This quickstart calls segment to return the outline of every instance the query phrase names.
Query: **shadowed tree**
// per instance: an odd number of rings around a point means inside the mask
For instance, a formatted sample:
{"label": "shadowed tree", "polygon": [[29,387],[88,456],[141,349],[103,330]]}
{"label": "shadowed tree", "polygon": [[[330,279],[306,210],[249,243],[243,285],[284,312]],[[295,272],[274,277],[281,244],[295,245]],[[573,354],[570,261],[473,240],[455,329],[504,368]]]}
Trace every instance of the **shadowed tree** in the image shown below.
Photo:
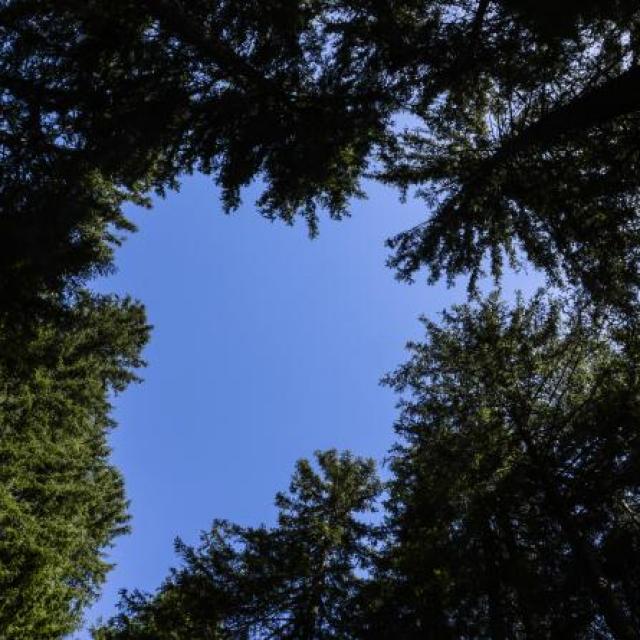
{"label": "shadowed tree", "polygon": [[298,462],[288,493],[277,494],[278,522],[275,527],[245,528],[217,520],[198,548],[191,548],[178,541],[177,548],[183,560],[183,567],[173,572],[155,595],[123,594],[120,615],[93,633],[98,640],[145,640],[149,639],[280,638],[303,639],[354,638],[359,612],[356,598],[373,554],[373,528],[367,521],[380,490],[372,462],[332,451],[316,453],[317,469],[306,459]]}
{"label": "shadowed tree", "polygon": [[[60,388],[60,413],[22,411],[23,390],[48,379],[58,381],[60,359],[41,347],[44,331],[56,334],[51,350],[88,334],[78,328],[88,303],[76,292],[89,278],[112,268],[112,250],[131,226],[122,212],[126,202],[145,204],[147,195],[177,186],[181,174],[201,170],[221,185],[224,209],[236,209],[244,186],[259,178],[265,186],[256,206],[265,216],[291,222],[301,215],[315,234],[321,208],[336,218],[347,214],[349,198],[361,196],[364,175],[406,190],[417,188],[428,209],[424,223],[392,239],[392,265],[409,280],[424,266],[432,279],[470,273],[472,288],[488,255],[491,272],[499,277],[505,260],[516,265],[522,255],[547,273],[552,283],[574,285],[599,305],[633,311],[640,283],[638,256],[638,116],[640,85],[637,3],[627,0],[564,2],[517,0],[234,1],[122,0],[0,0],[0,324],[8,337],[0,342],[0,372],[11,381],[2,419],[9,425],[51,425],[40,450],[24,460],[43,460],[82,423],[94,445],[82,464],[107,465],[103,440],[108,382],[85,385],[92,397],[77,400],[71,389],[96,379],[124,345],[118,332],[101,333]],[[511,617],[507,586],[484,583],[482,595],[461,596],[455,618],[470,633],[510,634],[539,624],[556,634],[561,616],[553,593],[567,594],[564,633],[597,633],[598,624],[625,638],[637,631],[634,565],[615,558],[614,549],[635,550],[633,473],[614,471],[633,457],[632,403],[634,339],[630,329],[618,345],[613,333],[609,356],[623,373],[594,388],[591,378],[572,378],[597,410],[566,445],[581,462],[574,467],[563,451],[518,445],[543,462],[518,467],[524,482],[473,514],[468,547],[490,576],[505,552],[488,532],[486,513],[527,498],[532,506],[516,539],[536,567],[543,559],[533,541],[546,539],[550,549],[540,603]],[[54,552],[44,564],[6,558],[0,566],[10,583],[33,579],[25,593],[62,589],[67,595],[50,597],[76,616],[99,578],[78,578],[65,559],[83,554]],[[12,481],[25,465],[8,461],[3,485],[7,514],[16,500],[30,506],[33,527],[43,526],[52,511],[44,494],[13,489]],[[434,597],[416,619],[450,630],[452,594],[463,594],[466,577],[447,586],[427,584]],[[24,635],[38,626],[22,615],[40,597],[7,597],[4,616]],[[588,474],[575,447],[587,436],[595,470],[610,467],[610,486],[605,471]],[[6,429],[0,446],[22,452],[21,428]],[[55,460],[46,458],[36,482],[55,482]],[[557,497],[550,487],[565,483],[561,461],[575,477]],[[117,519],[113,516],[92,549],[101,549]],[[80,475],[64,486],[81,501]],[[617,440],[613,418],[613,405],[625,430]],[[434,458],[432,469],[447,476],[447,463]],[[491,360],[486,369],[495,377],[505,363]],[[469,488],[441,489],[444,500]],[[550,477],[529,474],[548,467]],[[46,633],[72,626],[66,621]],[[28,392],[41,402],[50,396]],[[612,507],[615,490],[624,494]],[[491,452],[495,442],[479,442]],[[126,370],[132,359],[118,360]]]}
{"label": "shadowed tree", "polygon": [[415,112],[419,119],[416,128],[391,141],[390,149],[383,152],[386,168],[379,174],[383,180],[402,186],[423,185],[421,192],[433,209],[431,220],[391,240],[396,252],[391,261],[402,277],[411,278],[421,266],[428,266],[432,279],[468,272],[477,277],[488,254],[494,274],[499,274],[505,258],[517,265],[520,251],[555,282],[568,282],[584,289],[597,301],[627,309],[638,294],[636,143],[638,114],[637,7],[629,2],[554,3],[506,2],[443,3],[458,6],[452,17],[442,19],[435,42],[441,59],[425,57],[424,78],[416,92]]}
{"label": "shadowed tree", "polygon": [[386,522],[372,526],[355,519],[353,514],[367,510],[378,490],[370,464],[330,452],[319,456],[320,474],[305,461],[299,464],[289,492],[276,500],[280,513],[277,527],[253,529],[217,522],[198,549],[177,545],[184,561],[155,595],[125,594],[120,615],[95,632],[100,640],[167,638],[430,638],[439,639],[635,638],[640,628],[640,521],[638,344],[636,324],[609,320],[582,309],[566,309],[539,296],[527,305],[519,301],[511,310],[494,296],[478,304],[456,307],[437,325],[427,321],[427,340],[411,345],[412,358],[387,379],[404,397],[396,429],[402,439],[392,452]]}
{"label": "shadowed tree", "polygon": [[[430,210],[425,223],[394,238],[392,263],[406,279],[425,265],[433,278],[468,273],[477,278],[488,253],[496,276],[504,259],[517,263],[519,251],[554,280],[579,285],[597,300],[627,309],[638,291],[638,88],[638,8],[629,0],[552,3],[523,0],[378,0],[230,2],[159,0],[137,2],[6,0],[0,4],[0,76],[3,85],[2,156],[6,208],[0,217],[9,251],[2,271],[12,278],[26,274],[48,286],[103,262],[112,221],[124,226],[118,200],[174,185],[179,174],[197,170],[213,175],[222,188],[225,209],[236,208],[242,188],[258,177],[266,185],[257,205],[264,215],[290,222],[300,213],[315,233],[319,207],[338,217],[347,213],[349,198],[361,195],[360,178],[367,174],[403,189],[418,187]],[[24,228],[38,229],[27,240]],[[402,134],[400,121],[411,126]]]}
{"label": "shadowed tree", "polygon": [[380,567],[380,591],[387,596],[373,625],[372,637],[469,638],[635,638],[640,630],[638,583],[640,564],[640,479],[637,471],[640,454],[637,326],[619,326],[577,311],[568,321],[558,303],[545,304],[541,298],[508,309],[493,297],[478,305],[458,307],[444,315],[441,327],[427,321],[427,341],[411,345],[412,359],[387,380],[405,395],[396,429],[403,439],[393,452],[388,523],[388,552]]}
{"label": "shadowed tree", "polygon": [[70,278],[87,276],[110,265],[113,230],[128,228],[120,207],[127,199],[140,200],[142,192],[174,186],[177,175],[197,170],[216,175],[227,211],[238,206],[241,188],[258,176],[268,185],[257,206],[267,216],[291,220],[301,212],[315,231],[317,207],[324,207],[337,217],[346,213],[347,198],[360,192],[357,181],[385,112],[360,94],[361,79],[352,71],[345,76],[337,63],[324,68],[327,33],[316,32],[317,6],[313,3],[181,3],[150,0],[143,2],[56,2],[44,0],[6,0],[0,4],[0,32],[3,42],[0,60],[3,112],[0,124],[0,159],[3,169],[0,180],[2,240],[8,251],[0,251],[3,302],[16,298],[20,282],[29,277],[36,292],[62,288]]}

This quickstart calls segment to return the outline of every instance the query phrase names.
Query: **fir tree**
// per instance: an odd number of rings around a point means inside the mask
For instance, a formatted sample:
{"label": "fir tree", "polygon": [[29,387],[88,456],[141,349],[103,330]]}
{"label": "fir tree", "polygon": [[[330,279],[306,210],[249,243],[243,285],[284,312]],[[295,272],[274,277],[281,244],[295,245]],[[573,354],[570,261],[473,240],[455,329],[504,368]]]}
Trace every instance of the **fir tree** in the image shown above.
{"label": "fir tree", "polygon": [[[256,206],[265,216],[291,223],[301,215],[316,234],[319,210],[344,217],[365,175],[406,190],[417,188],[427,207],[425,222],[393,239],[391,265],[407,280],[426,267],[432,280],[469,273],[472,290],[487,258],[497,279],[506,261],[516,266],[523,256],[546,272],[553,284],[571,284],[602,309],[597,321],[584,314],[566,329],[561,313],[538,302],[509,314],[495,303],[454,312],[440,329],[429,326],[429,341],[391,381],[415,393],[398,424],[407,444],[396,451],[389,521],[389,552],[374,581],[361,582],[345,568],[364,548],[334,570],[345,579],[329,597],[333,573],[287,534],[303,522],[304,480],[281,505],[283,521],[273,530],[215,525],[213,551],[224,575],[207,633],[347,634],[346,622],[416,635],[634,637],[638,634],[635,394],[636,342],[633,318],[640,286],[638,216],[639,19],[636,1],[422,0],[258,1],[1,0],[0,5],[0,329],[0,377],[7,390],[0,410],[2,455],[0,569],[0,625],[9,637],[54,637],[72,629],[106,571],[100,553],[125,522],[120,478],[107,462],[108,391],[126,386],[146,333],[140,307],[77,293],[89,277],[112,269],[112,250],[131,226],[122,211],[125,202],[147,203],[147,194],[176,186],[180,174],[198,170],[212,176],[222,189],[225,210],[238,207],[242,188],[258,177],[266,187]],[[156,624],[165,601],[162,589],[157,597],[134,596],[126,604],[136,625]],[[261,582],[238,582],[237,568],[254,559]],[[186,611],[192,597],[168,582],[175,611]],[[603,315],[604,307],[629,312],[627,320]],[[281,551],[278,575],[264,556]],[[359,613],[346,621],[334,612],[349,606]],[[302,530],[321,547],[320,529]],[[309,567],[324,575],[318,586]]]}
{"label": "fir tree", "polygon": [[58,312],[56,321],[18,329],[6,324],[2,327],[0,371],[0,570],[0,637],[8,639],[26,638],[48,640],[65,636],[79,625],[84,607],[95,598],[109,568],[103,554],[114,538],[127,530],[126,502],[121,475],[110,463],[107,436],[113,425],[110,415],[109,394],[122,391],[135,377],[133,370],[141,365],[140,350],[148,334],[141,308],[130,301],[78,293],[74,304]]}
{"label": "fir tree", "polygon": [[[638,170],[638,4],[627,0],[552,3],[523,0],[342,0],[338,2],[180,2],[176,0],[98,1],[5,0],[0,6],[0,31],[5,42],[0,57],[0,77],[3,81],[2,190],[8,196],[0,220],[10,230],[9,274],[29,273],[36,281],[80,274],[93,265],[108,239],[106,222],[124,223],[116,200],[175,185],[179,174],[196,170],[212,175],[221,187],[226,210],[239,206],[241,188],[260,177],[266,187],[256,206],[266,216],[291,222],[301,214],[315,234],[320,207],[337,217],[347,214],[349,198],[362,195],[360,180],[366,174],[403,189],[418,188],[428,207],[424,223],[394,238],[392,262],[401,277],[411,278],[424,265],[433,279],[465,273],[478,277],[487,254],[497,276],[505,259],[517,264],[520,251],[554,281],[577,285],[598,301],[628,310],[638,292],[637,226]],[[45,229],[44,217],[52,231],[25,238],[22,228]],[[115,195],[106,209],[95,181]],[[409,128],[403,133],[397,118],[408,115]]]}
{"label": "fir tree", "polygon": [[367,521],[380,490],[371,461],[332,451],[316,453],[317,469],[306,459],[298,462],[288,493],[277,494],[278,521],[275,527],[246,528],[216,520],[198,548],[191,548],[178,541],[177,547],[184,565],[173,572],[155,595],[136,593],[123,595],[120,614],[93,634],[99,640],[133,640],[255,638],[309,639],[356,638],[354,630],[359,619],[358,595],[372,559],[373,526]]}
{"label": "fir tree", "polygon": [[637,327],[577,310],[568,316],[560,303],[537,297],[530,305],[520,302],[510,309],[494,297],[477,304],[458,307],[444,316],[441,324],[426,322],[427,340],[410,345],[414,356],[387,380],[404,394],[397,430],[402,439],[392,452],[386,522],[373,525],[354,520],[353,514],[367,508],[378,490],[369,465],[331,453],[320,455],[320,476],[305,462],[300,463],[288,494],[278,496],[279,526],[253,529],[217,521],[199,549],[177,545],[184,561],[155,595],[125,595],[121,614],[95,633],[100,640],[167,638],[475,638],[635,638],[640,628],[639,582],[640,568],[640,480],[637,471],[640,458]]}
{"label": "fir tree", "polygon": [[393,453],[391,491],[388,503],[389,548],[379,576],[391,593],[380,615],[384,629],[404,629],[402,637],[439,638],[634,638],[640,630],[640,603],[637,598],[640,554],[640,486],[637,471],[640,457],[637,326],[632,322],[621,326],[574,310],[568,320],[557,303],[546,304],[539,296],[529,306],[519,302],[511,311],[494,297],[476,306],[461,306],[444,315],[442,325],[426,322],[427,341],[411,345],[412,359],[387,380],[405,395],[396,429],[403,439]]}

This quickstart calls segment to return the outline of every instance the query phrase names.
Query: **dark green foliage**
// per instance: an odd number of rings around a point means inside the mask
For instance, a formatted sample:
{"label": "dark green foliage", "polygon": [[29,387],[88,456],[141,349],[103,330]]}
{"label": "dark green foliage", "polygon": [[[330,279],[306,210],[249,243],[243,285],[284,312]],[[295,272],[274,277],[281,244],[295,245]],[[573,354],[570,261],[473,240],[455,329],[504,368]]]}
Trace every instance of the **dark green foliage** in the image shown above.
{"label": "dark green foliage", "polygon": [[[638,291],[637,234],[637,149],[640,73],[636,65],[638,16],[636,2],[581,3],[581,9],[571,14],[577,3],[553,3],[572,33],[547,34],[548,3],[510,2],[429,2],[433,28],[428,37],[434,48],[421,57],[413,56],[419,76],[410,107],[419,120],[417,126],[399,138],[392,137],[381,155],[386,167],[380,174],[381,179],[408,189],[417,184],[434,214],[428,222],[396,237],[391,244],[397,250],[391,261],[402,277],[411,278],[420,267],[428,266],[432,279],[464,273],[481,274],[484,256],[490,255],[493,274],[500,275],[504,259],[517,263],[522,253],[557,282],[565,280],[584,289],[598,301],[622,307],[633,304]],[[458,6],[453,14],[438,11],[446,6]]]}
{"label": "dark green foliage", "polygon": [[[17,278],[24,273],[47,286],[104,264],[110,242],[105,223],[123,224],[118,200],[173,185],[181,173],[197,170],[212,174],[221,186],[226,209],[237,207],[242,187],[259,177],[266,186],[257,206],[265,215],[291,221],[301,213],[315,233],[319,205],[337,217],[346,213],[349,198],[360,194],[359,180],[366,172],[401,188],[419,187],[430,209],[428,222],[393,239],[396,252],[391,261],[407,279],[425,265],[433,278],[468,273],[477,278],[487,253],[497,276],[505,259],[517,262],[519,249],[555,281],[567,281],[586,290],[596,300],[627,309],[638,292],[637,226],[639,88],[637,3],[627,0],[567,2],[516,0],[377,0],[232,2],[4,0],[0,5],[0,76],[3,88],[2,155],[4,201],[0,221],[9,231],[8,273]],[[395,117],[408,114],[412,127],[401,135]],[[26,239],[21,230],[35,226],[40,232]],[[105,208],[104,193],[121,193]]]}
{"label": "dark green foliage", "polygon": [[369,580],[372,530],[351,515],[369,508],[377,489],[369,463],[331,453],[319,455],[320,474],[301,462],[289,494],[278,497],[278,527],[249,529],[218,522],[198,550],[179,546],[185,563],[154,596],[125,596],[122,616],[100,632],[104,638],[318,637],[631,638],[639,635],[637,356],[635,314],[614,322],[602,309],[634,311],[640,289],[639,232],[640,12],[636,1],[424,0],[189,1],[167,0],[0,0],[0,382],[5,389],[0,411],[0,592],[0,632],[9,638],[56,638],[73,627],[107,571],[100,552],[126,524],[119,474],[108,465],[109,392],[127,386],[147,335],[142,312],[135,304],[77,293],[87,278],[112,269],[112,251],[131,226],[122,212],[126,202],[146,204],[148,193],[176,187],[181,174],[198,170],[212,176],[221,187],[226,211],[238,207],[243,187],[260,178],[265,188],[256,205],[265,216],[291,222],[301,214],[315,234],[319,208],[341,218],[365,174],[406,191],[416,188],[429,209],[425,223],[394,238],[392,264],[408,280],[425,266],[432,280],[470,273],[472,289],[485,263],[498,278],[506,260],[516,267],[523,255],[557,284],[571,284],[602,308],[595,319],[583,311],[570,319],[539,301],[507,311],[494,300],[447,315],[442,329],[428,324],[428,340],[390,381],[410,394],[397,427],[405,441],[395,450],[385,553]]}
{"label": "dark green foliage", "polygon": [[94,633],[98,640],[179,640],[211,640],[215,638],[267,638],[296,639],[355,638],[354,629],[359,618],[356,598],[373,554],[372,526],[367,523],[380,489],[372,461],[328,451],[316,454],[317,470],[305,459],[298,463],[288,493],[277,494],[278,523],[275,527],[246,528],[216,520],[198,548],[191,548],[178,541],[177,548],[184,566],[174,572],[155,595],[123,594],[121,614]]}
{"label": "dark green foliage", "polygon": [[139,353],[148,335],[142,309],[130,301],[78,293],[73,304],[58,310],[57,320],[20,329],[4,323],[1,328],[0,403],[0,637],[8,639],[56,639],[77,628],[84,607],[95,597],[109,567],[102,555],[115,536],[126,531],[126,506],[121,475],[108,461],[109,449],[106,438],[112,426],[108,394],[121,391],[135,378],[132,370],[141,364]]}
{"label": "dark green foliage", "polygon": [[[25,2],[1,2],[0,7],[0,83],[3,107],[0,122],[0,310],[31,315],[43,305],[42,297],[49,298],[79,284],[83,280],[112,268],[112,249],[119,241],[119,234],[133,228],[123,215],[121,206],[128,201],[143,203],[142,194],[153,182],[149,149],[124,135],[119,142],[117,129],[100,153],[88,139],[87,128],[97,142],[103,135],[92,109],[109,119],[104,99],[118,99],[125,86],[115,84],[123,71],[117,67],[117,54],[123,52],[124,41],[112,38],[115,29],[124,37],[130,36],[127,11],[112,11],[116,26],[104,20],[85,3]],[[110,41],[109,50],[98,45],[98,34],[90,36],[81,31],[81,4],[86,18]],[[132,107],[122,102],[123,110]]]}
{"label": "dark green foliage", "polygon": [[4,287],[10,287],[7,299],[15,297],[19,282],[28,277],[37,291],[64,286],[69,278],[82,277],[109,266],[114,227],[127,228],[120,206],[127,199],[139,200],[145,191],[175,186],[178,175],[196,170],[214,174],[223,191],[224,206],[228,211],[238,206],[241,188],[259,176],[267,185],[258,205],[263,214],[291,222],[297,213],[304,215],[314,233],[318,205],[339,217],[346,213],[348,197],[360,194],[358,182],[375,139],[381,132],[389,111],[357,71],[325,56],[330,33],[317,19],[322,3],[243,2],[101,1],[5,0],[0,3],[0,81],[4,111],[0,120],[1,205],[0,224],[8,251],[0,251]]}
{"label": "dark green foliage", "polygon": [[494,298],[476,307],[461,307],[444,316],[442,326],[427,322],[427,342],[410,346],[414,357],[389,378],[389,383],[406,394],[397,428],[403,442],[393,453],[391,493],[388,501],[390,546],[380,577],[390,591],[389,603],[403,606],[380,613],[382,629],[405,629],[401,637],[440,638],[635,638],[640,632],[640,514],[639,359],[637,325],[619,327],[575,310],[565,323],[560,306],[537,299],[529,306],[518,304],[511,312]]}
{"label": "dark green foliage", "polygon": [[582,25],[597,20],[615,18],[620,15],[620,9],[627,10],[634,10],[634,3],[630,0],[616,0],[612,1],[596,0],[565,0],[561,2],[555,2],[551,0],[502,0],[502,4],[507,10],[515,13],[520,19],[524,19],[532,29],[539,34],[551,39],[561,37],[575,37]]}

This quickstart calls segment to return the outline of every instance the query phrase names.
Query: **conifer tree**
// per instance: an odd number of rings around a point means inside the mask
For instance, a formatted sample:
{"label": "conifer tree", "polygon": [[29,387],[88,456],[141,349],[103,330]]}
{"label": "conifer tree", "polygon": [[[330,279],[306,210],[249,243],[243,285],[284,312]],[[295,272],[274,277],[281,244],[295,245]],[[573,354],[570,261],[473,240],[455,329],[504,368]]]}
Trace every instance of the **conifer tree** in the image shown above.
{"label": "conifer tree", "polygon": [[75,630],[81,620],[84,607],[95,598],[109,568],[103,554],[114,538],[127,530],[127,518],[122,476],[109,460],[108,434],[111,429],[109,395],[122,391],[135,378],[134,369],[141,365],[140,352],[148,334],[142,309],[129,300],[94,296],[78,291],[74,304],[58,311],[56,320],[18,328],[4,323],[0,332],[0,431],[0,637],[8,639],[52,640]]}
{"label": "conifer tree", "polygon": [[[523,0],[377,0],[230,2],[154,0],[139,1],[5,0],[0,5],[0,77],[3,86],[2,189],[10,197],[0,219],[17,240],[8,254],[9,268],[52,283],[60,275],[76,275],[93,265],[112,220],[124,224],[116,200],[171,186],[182,173],[198,170],[213,176],[222,188],[225,209],[238,207],[242,187],[259,177],[266,187],[257,204],[263,215],[291,222],[301,214],[315,233],[321,207],[337,217],[347,214],[349,199],[362,194],[360,180],[366,174],[403,189],[418,188],[426,203],[425,222],[393,239],[393,264],[406,279],[425,266],[433,279],[465,273],[478,277],[487,254],[497,276],[505,260],[517,263],[522,254],[556,281],[577,285],[598,301],[628,310],[638,294],[637,224],[638,174],[638,6],[631,0],[552,3]],[[97,183],[120,194],[106,209]],[[51,229],[27,242],[21,228],[45,229],[44,217]],[[56,189],[51,177],[74,184],[73,190]],[[26,180],[40,187],[23,189]]]}
{"label": "conifer tree", "polygon": [[[398,427],[411,444],[397,450],[389,524],[394,539],[377,581],[365,581],[353,605],[360,612],[371,588],[371,629],[391,620],[408,634],[527,635],[634,637],[638,634],[635,391],[636,352],[634,320],[640,284],[638,205],[639,11],[635,1],[425,0],[254,1],[168,0],[0,0],[0,377],[7,390],[0,411],[3,451],[0,558],[0,625],[10,637],[55,637],[72,628],[105,572],[99,553],[124,523],[122,487],[107,458],[108,389],[124,387],[146,334],[140,308],[78,293],[89,278],[112,268],[112,250],[131,226],[122,210],[127,201],[146,205],[149,192],[175,187],[181,174],[202,170],[220,185],[226,211],[239,206],[242,188],[258,177],[266,187],[256,206],[265,216],[291,222],[301,215],[316,234],[320,209],[341,218],[368,176],[425,198],[425,222],[393,238],[391,264],[404,279],[426,267],[431,280],[469,273],[472,290],[487,260],[494,275],[525,258],[546,272],[553,284],[572,285],[600,308],[597,322],[580,313],[581,324],[565,329],[562,314],[537,304],[509,315],[494,304],[452,315],[443,334],[429,327],[430,344],[392,381],[424,398],[407,408]],[[223,526],[216,534],[233,562],[244,562],[255,545],[278,549],[271,532]],[[279,610],[267,633],[324,633],[323,623],[348,635],[337,618],[318,624],[310,606]],[[135,597],[127,605],[144,618],[165,604],[159,598]],[[237,602],[232,565],[218,595],[223,603]],[[215,633],[227,633],[237,608],[216,613]],[[308,599],[311,584],[284,563]],[[326,602],[342,602],[347,587]],[[268,592],[251,591],[264,605]],[[477,350],[478,335],[492,348]],[[628,313],[616,319],[605,308]]]}
{"label": "conifer tree", "polygon": [[640,562],[640,478],[637,472],[640,457],[637,325],[633,321],[623,326],[574,310],[568,320],[558,303],[548,303],[539,297],[529,305],[519,302],[511,311],[494,297],[476,306],[461,306],[444,315],[442,325],[426,322],[427,340],[411,345],[412,359],[387,380],[405,395],[396,429],[402,439],[393,454],[391,490],[388,502],[389,550],[379,576],[392,591],[379,618],[391,616],[382,630],[402,630],[402,637],[439,638],[634,638],[640,632],[640,602],[637,597]]}
{"label": "conifer tree", "polygon": [[630,639],[640,631],[640,497],[637,370],[640,356],[637,327],[630,319],[622,322],[538,296],[529,304],[520,301],[511,309],[494,297],[452,309],[439,324],[426,322],[427,340],[411,344],[412,358],[387,379],[404,396],[396,428],[401,439],[393,451],[385,521],[374,526],[356,522],[349,513],[362,510],[378,490],[366,469],[331,452],[318,458],[326,480],[301,462],[288,495],[278,497],[280,512],[278,527],[253,529],[217,522],[199,550],[178,545],[185,562],[153,597],[135,593],[123,599],[121,615],[95,633],[100,640],[167,638],[353,638],[371,640],[394,638],[521,638]]}
{"label": "conifer tree", "polygon": [[372,461],[333,451],[316,453],[317,470],[308,460],[299,460],[288,492],[277,494],[278,521],[275,527],[246,528],[216,520],[210,532],[204,534],[200,547],[191,548],[178,541],[177,548],[183,560],[183,567],[174,571],[155,595],[136,593],[123,595],[120,614],[94,633],[97,640],[204,640],[232,638],[264,638],[301,639],[356,638],[355,631],[359,617],[357,596],[373,557],[373,526],[367,521],[380,490]]}

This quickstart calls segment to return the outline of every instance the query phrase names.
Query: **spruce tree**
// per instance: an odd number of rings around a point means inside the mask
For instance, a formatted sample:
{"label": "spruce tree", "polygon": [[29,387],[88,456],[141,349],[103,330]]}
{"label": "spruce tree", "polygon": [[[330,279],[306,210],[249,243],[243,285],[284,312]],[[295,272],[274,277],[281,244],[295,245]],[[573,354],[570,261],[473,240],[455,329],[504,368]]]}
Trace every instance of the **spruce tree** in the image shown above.
{"label": "spruce tree", "polygon": [[115,537],[127,530],[127,512],[122,477],[109,460],[108,433],[114,425],[110,416],[110,397],[135,380],[134,369],[141,365],[140,351],[148,336],[142,308],[127,299],[94,296],[78,291],[74,303],[58,311],[56,320],[18,328],[4,323],[0,332],[0,460],[0,637],[10,640],[22,638],[52,640],[75,630],[81,621],[84,607],[95,598],[109,568],[103,554]]}
{"label": "spruce tree", "polygon": [[374,552],[374,526],[368,521],[380,490],[372,461],[333,451],[316,453],[317,468],[306,460],[299,460],[288,492],[277,494],[278,521],[275,527],[247,528],[216,520],[211,531],[203,535],[201,545],[194,549],[178,541],[177,548],[183,563],[152,596],[139,593],[124,594],[119,615],[94,632],[96,640],[203,640],[234,638],[281,638],[300,639],[357,638],[356,630],[360,615],[358,597]]}
{"label": "spruce tree", "polygon": [[[139,307],[78,293],[87,280],[112,268],[112,251],[130,225],[122,206],[175,186],[183,173],[202,170],[220,185],[225,210],[238,207],[243,186],[260,177],[265,188],[256,205],[263,215],[290,223],[302,216],[316,234],[319,210],[344,217],[365,176],[416,193],[425,200],[425,222],[391,240],[391,265],[407,280],[426,267],[431,280],[468,273],[472,290],[486,263],[497,279],[506,261],[517,266],[524,257],[546,272],[552,284],[571,285],[600,307],[600,315],[566,327],[562,313],[537,303],[509,314],[495,303],[454,312],[441,332],[429,326],[429,341],[392,381],[423,399],[408,403],[398,428],[409,443],[396,450],[389,522],[389,552],[374,581],[349,580],[326,601],[343,603],[355,583],[361,595],[349,600],[359,613],[371,601],[370,629],[402,629],[408,634],[491,636],[635,637],[638,631],[635,387],[636,353],[634,319],[640,285],[638,205],[639,19],[636,1],[423,0],[254,1],[4,0],[0,2],[0,329],[0,375],[7,390],[0,411],[3,428],[2,512],[0,625],[9,637],[56,637],[73,627],[106,571],[100,552],[125,523],[121,483],[108,461],[108,391],[126,385],[146,332]],[[252,609],[270,633],[348,633],[333,613],[317,621],[314,582],[300,577],[311,556],[287,538],[287,508],[300,520],[296,492],[282,503],[281,547],[271,531],[216,527],[216,536],[229,558],[212,633],[232,633],[229,620],[241,620],[247,633],[259,633],[237,608],[235,563],[248,562],[250,551],[269,580],[252,585],[253,603],[276,602],[274,618]],[[297,607],[279,603],[262,549],[297,549],[279,588],[301,590]],[[166,605],[161,595],[128,600],[135,623]],[[604,308],[627,313],[615,320]]]}
{"label": "spruce tree", "polygon": [[[123,220],[115,202],[107,211],[96,203],[96,180],[127,198],[173,186],[181,174],[196,170],[212,175],[221,187],[227,211],[239,205],[242,188],[258,177],[266,187],[256,206],[266,216],[291,222],[301,214],[315,234],[321,208],[338,218],[348,213],[349,199],[363,194],[360,182],[365,174],[403,189],[417,188],[426,205],[425,222],[393,239],[392,265],[407,279],[426,266],[432,279],[466,273],[477,279],[488,255],[494,275],[499,275],[505,260],[516,264],[523,255],[557,282],[578,286],[599,302],[628,310],[638,293],[637,227],[638,171],[638,7],[630,0],[552,3],[521,0],[341,0],[337,2],[228,2],[157,0],[138,2],[6,0],[0,4],[0,77],[3,83],[2,190],[13,197],[0,219],[19,240],[8,255],[13,269],[36,269],[39,254],[45,280],[55,281],[55,273],[76,274],[91,265],[107,230],[102,221]],[[46,217],[52,234],[35,235],[32,246],[18,230]],[[73,191],[57,190],[55,199],[39,195],[54,187],[51,175],[75,184]],[[70,257],[90,229],[96,244]],[[26,178],[46,190],[20,189]]]}
{"label": "spruce tree", "polygon": [[380,611],[381,635],[402,629],[402,637],[439,638],[634,638],[640,632],[640,602],[637,597],[640,562],[640,480],[637,471],[640,458],[637,327],[634,321],[620,325],[575,309],[567,319],[559,304],[538,297],[529,305],[520,302],[511,310],[494,297],[477,305],[459,307],[444,315],[441,325],[426,321],[427,340],[411,345],[412,359],[387,380],[405,395],[396,429],[402,439],[393,453],[388,516],[388,550],[379,575],[392,594]]}
{"label": "spruce tree", "polygon": [[637,373],[640,355],[636,322],[602,316],[588,307],[571,307],[539,295],[529,304],[520,301],[510,308],[495,296],[448,311],[440,323],[426,322],[427,339],[411,344],[412,358],[387,379],[403,396],[396,430],[401,439],[392,452],[385,521],[372,525],[352,517],[367,508],[379,489],[368,464],[330,452],[319,457],[320,475],[306,462],[299,463],[289,494],[278,495],[279,518],[277,527],[246,528],[217,521],[199,549],[177,545],[184,562],[154,595],[135,593],[123,597],[121,614],[95,632],[99,640],[167,638],[351,638],[374,640],[392,638],[600,638],[631,639],[640,631],[640,498]]}

